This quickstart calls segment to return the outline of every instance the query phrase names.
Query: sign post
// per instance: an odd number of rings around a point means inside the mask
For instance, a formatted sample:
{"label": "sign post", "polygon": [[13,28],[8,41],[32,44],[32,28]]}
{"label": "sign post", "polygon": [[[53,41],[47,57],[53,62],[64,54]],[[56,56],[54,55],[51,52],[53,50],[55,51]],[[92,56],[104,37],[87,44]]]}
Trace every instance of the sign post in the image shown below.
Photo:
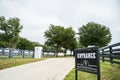
{"label": "sign post", "polygon": [[75,80],[78,80],[78,70],[90,73],[98,75],[97,76],[97,80],[100,80],[100,62],[99,57],[100,59],[99,53],[99,49],[96,45],[95,47],[82,48],[81,50],[81,48],[77,49],[76,48],[74,52],[75,54]]}

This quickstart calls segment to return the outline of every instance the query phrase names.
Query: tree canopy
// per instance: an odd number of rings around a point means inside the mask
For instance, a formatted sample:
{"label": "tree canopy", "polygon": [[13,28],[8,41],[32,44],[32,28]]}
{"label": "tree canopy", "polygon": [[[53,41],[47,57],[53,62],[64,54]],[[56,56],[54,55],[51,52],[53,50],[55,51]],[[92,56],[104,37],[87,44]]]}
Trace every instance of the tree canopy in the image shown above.
{"label": "tree canopy", "polygon": [[37,42],[33,42],[25,38],[20,37],[20,39],[18,43],[17,44],[16,48],[18,48],[24,50],[35,50],[33,49],[37,46],[42,46]]}
{"label": "tree canopy", "polygon": [[10,47],[15,48],[17,43],[18,41],[19,43],[19,34],[21,31],[23,27],[20,23],[20,21],[17,17],[13,18],[9,18],[7,21],[4,16],[0,16],[0,46],[3,47]]}
{"label": "tree canopy", "polygon": [[62,27],[64,26],[59,26],[53,25],[51,24],[49,28],[50,29],[46,31],[44,36],[46,37],[46,44],[53,46],[56,48],[56,56],[58,54],[58,50],[62,48],[67,49],[65,50],[69,49],[73,50],[73,47],[75,48],[76,45],[74,43],[74,46],[70,46],[73,45],[74,41],[75,43],[76,38],[75,37],[75,33],[71,27],[67,28]]}
{"label": "tree canopy", "polygon": [[80,44],[81,44],[86,47],[89,45],[93,45],[101,47],[107,46],[108,44],[108,42],[109,44],[112,38],[109,28],[103,25],[97,23],[91,22],[87,23],[87,24],[82,26],[82,27],[79,28],[79,34],[78,32],[79,38],[79,40]]}

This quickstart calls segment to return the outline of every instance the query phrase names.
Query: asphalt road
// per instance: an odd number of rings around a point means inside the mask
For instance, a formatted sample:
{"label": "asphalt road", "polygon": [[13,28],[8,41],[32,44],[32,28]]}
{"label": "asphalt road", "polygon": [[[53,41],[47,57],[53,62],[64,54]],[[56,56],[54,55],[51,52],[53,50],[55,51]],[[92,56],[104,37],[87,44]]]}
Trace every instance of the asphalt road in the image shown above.
{"label": "asphalt road", "polygon": [[0,80],[63,80],[64,78],[74,66],[74,58],[51,58],[49,59],[37,62],[32,63],[19,66],[11,68],[7,68],[7,69],[0,70]]}

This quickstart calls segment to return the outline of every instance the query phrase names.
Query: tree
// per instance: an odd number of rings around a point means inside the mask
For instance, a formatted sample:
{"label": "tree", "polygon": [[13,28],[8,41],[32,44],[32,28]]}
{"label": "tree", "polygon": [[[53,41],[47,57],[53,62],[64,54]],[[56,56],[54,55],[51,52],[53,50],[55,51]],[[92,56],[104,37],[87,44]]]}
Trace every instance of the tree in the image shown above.
{"label": "tree", "polygon": [[60,48],[64,48],[65,50],[65,56],[66,54],[66,50],[71,49],[69,50],[73,50],[74,47],[75,49],[76,44],[74,44],[76,40],[75,35],[75,33],[71,27],[67,28],[65,28],[62,26],[56,26],[51,24],[49,28],[50,29],[46,31],[44,36],[45,36],[47,40],[46,43],[46,44],[50,46],[54,46],[56,49],[56,56],[58,56],[58,52],[62,49]]}
{"label": "tree", "polygon": [[79,37],[79,41],[83,46],[87,47],[89,45],[93,45],[101,47],[107,46],[108,44],[108,42],[109,44],[112,38],[109,28],[103,25],[97,23],[91,22],[87,23],[89,24],[83,25],[83,26],[79,28],[79,34],[78,32]]}
{"label": "tree", "polygon": [[0,38],[1,36],[0,40],[3,42],[7,43],[7,44],[6,48],[7,47],[15,48],[17,43],[18,41],[19,43],[19,34],[21,31],[23,27],[20,23],[20,20],[19,19],[15,17],[16,18],[9,18],[7,21],[4,16],[1,16],[0,19]]}
{"label": "tree", "polygon": [[68,27],[70,28],[66,28],[64,31],[64,33],[62,41],[62,46],[65,50],[64,56],[66,56],[66,52],[69,48],[70,51],[72,51],[76,48],[77,44],[76,44],[75,31],[71,28],[73,27]]}
{"label": "tree", "polygon": [[8,23],[9,28],[10,26],[10,33],[12,34],[9,34],[13,37],[10,38],[10,46],[15,48],[17,43],[19,42],[19,34],[21,31],[23,27],[20,23],[20,20],[19,19],[15,17],[16,18],[11,18],[7,21]]}
{"label": "tree", "polygon": [[[10,44],[8,44],[9,42],[10,35],[9,37],[10,33],[10,27],[8,25],[6,20],[4,16],[0,16],[0,43],[1,41],[0,46],[2,47],[6,47]],[[6,43],[7,45],[5,45]],[[3,44],[4,44],[4,45],[3,46]]]}
{"label": "tree", "polygon": [[56,58],[58,56],[58,52],[61,47],[62,39],[63,37],[64,27],[60,26],[56,26],[51,24],[49,28],[50,29],[46,31],[44,36],[45,36],[47,40],[46,43],[47,45],[54,46],[56,49]]}
{"label": "tree", "polygon": [[27,44],[29,44],[29,40],[28,40],[25,38],[23,38],[21,37],[19,42],[17,43],[17,47],[15,47],[23,50],[26,50],[28,45],[29,46],[31,46]]}
{"label": "tree", "polygon": [[37,46],[42,46],[37,42],[33,42],[25,38],[20,37],[20,39],[18,43],[17,42],[17,47],[15,47],[23,50],[35,50],[33,49]]}

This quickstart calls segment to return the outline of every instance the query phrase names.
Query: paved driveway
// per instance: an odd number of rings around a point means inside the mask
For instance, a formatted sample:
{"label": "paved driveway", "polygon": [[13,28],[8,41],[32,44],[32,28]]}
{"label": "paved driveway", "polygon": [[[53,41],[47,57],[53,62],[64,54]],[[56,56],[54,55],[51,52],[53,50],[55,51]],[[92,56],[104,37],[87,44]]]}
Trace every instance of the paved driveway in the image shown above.
{"label": "paved driveway", "polygon": [[63,80],[64,78],[74,66],[74,58],[52,58],[45,60],[41,61],[28,64],[15,67],[2,70],[0,70],[0,80]]}

